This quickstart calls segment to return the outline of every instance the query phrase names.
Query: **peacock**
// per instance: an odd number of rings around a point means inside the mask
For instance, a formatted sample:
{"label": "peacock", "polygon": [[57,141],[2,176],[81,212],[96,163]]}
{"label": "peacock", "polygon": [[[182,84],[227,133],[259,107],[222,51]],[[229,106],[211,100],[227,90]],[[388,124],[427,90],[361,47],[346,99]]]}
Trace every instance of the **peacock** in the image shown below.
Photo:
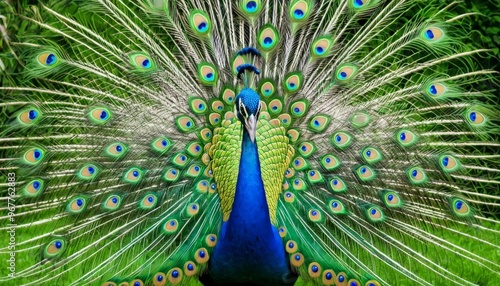
{"label": "peacock", "polygon": [[470,41],[472,14],[455,2],[390,0],[257,0],[219,1],[119,0],[35,1],[21,0],[2,3],[0,30],[3,36],[0,141],[1,199],[0,252],[2,285],[100,285],[104,286],[181,285],[327,285],[350,286],[409,285],[498,285],[500,278],[500,109],[497,72],[482,65],[493,53]]}

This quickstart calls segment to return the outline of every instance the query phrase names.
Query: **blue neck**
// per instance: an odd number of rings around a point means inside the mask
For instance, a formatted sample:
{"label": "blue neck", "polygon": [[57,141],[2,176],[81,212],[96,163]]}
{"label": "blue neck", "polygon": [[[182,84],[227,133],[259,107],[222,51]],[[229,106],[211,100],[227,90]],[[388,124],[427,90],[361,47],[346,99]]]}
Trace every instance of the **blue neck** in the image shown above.
{"label": "blue neck", "polygon": [[290,274],[287,255],[285,253],[283,243],[276,228],[271,224],[268,206],[261,174],[257,146],[256,142],[252,142],[244,128],[241,157],[235,195],[231,213],[228,221],[223,223],[217,244],[210,259],[210,278],[218,283],[250,282],[254,283],[261,282],[265,285],[280,285],[290,283]]}
{"label": "blue neck", "polygon": [[263,234],[268,235],[267,239],[272,237],[272,226],[270,220],[269,211],[263,183],[261,176],[261,171],[256,142],[252,142],[246,130],[243,135],[241,156],[235,196],[230,217],[227,223],[227,236],[238,236],[238,233],[244,228],[251,230],[256,227]]}

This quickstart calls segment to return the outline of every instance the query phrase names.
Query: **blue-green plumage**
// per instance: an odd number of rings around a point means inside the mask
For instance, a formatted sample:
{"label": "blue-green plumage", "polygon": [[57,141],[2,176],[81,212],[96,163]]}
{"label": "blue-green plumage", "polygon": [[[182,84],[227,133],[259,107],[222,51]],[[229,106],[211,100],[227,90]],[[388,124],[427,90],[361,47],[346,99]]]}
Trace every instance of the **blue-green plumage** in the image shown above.
{"label": "blue-green plumage", "polygon": [[[489,52],[468,41],[473,13],[460,14],[444,1],[373,0],[181,1],[155,0],[51,0],[43,1],[0,1],[2,44],[0,102],[0,209],[3,213],[0,228],[0,262],[16,257],[14,265],[0,275],[0,285],[61,285],[152,286],[205,284],[292,285],[297,276],[309,285],[368,286],[395,285],[497,285],[500,269],[498,261],[500,225],[498,217],[500,160],[495,148],[500,147],[500,100],[493,89],[497,88],[496,72],[481,67]],[[15,246],[10,235],[15,230]]]}
{"label": "blue-green plumage", "polygon": [[[297,277],[291,273],[290,267],[283,243],[276,226],[272,225],[267,199],[262,176],[257,143],[255,139],[257,127],[257,122],[261,108],[260,96],[252,89],[246,86],[240,92],[235,99],[237,117],[244,127],[242,134],[240,159],[234,199],[229,219],[222,224],[218,242],[214,249],[209,265],[208,278],[211,283],[220,284],[230,284],[241,283],[251,285],[292,285]],[[254,68],[249,68],[247,63],[244,68],[251,72],[255,72]]]}
{"label": "blue-green plumage", "polygon": [[233,285],[238,281],[242,283],[251,283],[257,285],[291,285],[296,281],[290,270],[288,260],[283,244],[276,227],[271,224],[264,188],[261,176],[257,144],[251,141],[246,128],[243,132],[241,159],[235,196],[232,210],[228,221],[223,223],[217,244],[214,250],[210,261],[208,274],[214,282]]}

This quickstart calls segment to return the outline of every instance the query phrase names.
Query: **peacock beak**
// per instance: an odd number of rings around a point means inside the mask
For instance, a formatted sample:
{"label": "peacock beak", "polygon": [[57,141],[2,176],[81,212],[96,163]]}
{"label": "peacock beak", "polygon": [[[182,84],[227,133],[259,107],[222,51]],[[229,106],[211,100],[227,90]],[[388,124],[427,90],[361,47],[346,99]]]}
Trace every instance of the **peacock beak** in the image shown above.
{"label": "peacock beak", "polygon": [[245,127],[249,135],[252,142],[255,142],[256,131],[257,127],[257,122],[256,117],[252,114],[251,114],[246,121]]}

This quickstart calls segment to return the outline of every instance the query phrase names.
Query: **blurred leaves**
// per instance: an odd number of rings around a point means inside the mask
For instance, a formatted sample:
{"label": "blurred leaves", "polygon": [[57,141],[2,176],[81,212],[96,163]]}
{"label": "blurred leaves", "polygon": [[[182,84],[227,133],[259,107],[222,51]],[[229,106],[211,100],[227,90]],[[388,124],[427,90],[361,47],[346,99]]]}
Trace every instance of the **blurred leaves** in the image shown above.
{"label": "blurred leaves", "polygon": [[488,66],[500,71],[500,60],[499,62],[500,50],[500,0],[490,0],[486,1],[482,0],[465,0],[460,12],[465,13],[475,12],[479,14],[471,17],[472,21],[471,29],[475,32],[471,34],[470,42],[480,43],[483,47],[491,49],[495,57],[490,57]]}

